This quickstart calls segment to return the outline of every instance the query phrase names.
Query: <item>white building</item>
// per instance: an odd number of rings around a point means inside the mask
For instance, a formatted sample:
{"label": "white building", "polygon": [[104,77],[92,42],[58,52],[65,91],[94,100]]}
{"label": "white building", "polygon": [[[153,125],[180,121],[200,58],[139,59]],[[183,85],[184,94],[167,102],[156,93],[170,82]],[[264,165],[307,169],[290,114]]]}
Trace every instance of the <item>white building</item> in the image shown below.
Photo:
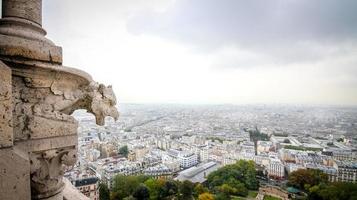
{"label": "white building", "polygon": [[289,174],[300,169],[304,169],[306,168],[302,165],[297,164],[293,163],[286,163],[286,167],[285,165],[287,173]]}
{"label": "white building", "polygon": [[283,163],[278,159],[271,159],[271,161],[267,169],[268,173],[268,176],[273,178],[277,178],[279,179],[284,177],[284,172],[285,172]]}
{"label": "white building", "polygon": [[178,156],[178,158],[180,162],[180,166],[183,168],[188,168],[193,166],[197,164],[198,164],[198,156],[196,154],[188,152],[180,152]]}
{"label": "white building", "polygon": [[209,152],[208,148],[205,147],[205,148],[200,149],[200,161],[203,162],[208,161],[209,157]]}

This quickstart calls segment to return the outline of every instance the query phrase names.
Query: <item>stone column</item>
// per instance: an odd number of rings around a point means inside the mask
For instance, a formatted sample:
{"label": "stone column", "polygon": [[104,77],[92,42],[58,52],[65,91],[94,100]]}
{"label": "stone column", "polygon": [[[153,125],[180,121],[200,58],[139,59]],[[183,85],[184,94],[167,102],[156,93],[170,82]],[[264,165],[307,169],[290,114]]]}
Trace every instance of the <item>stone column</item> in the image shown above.
{"label": "stone column", "polygon": [[105,116],[119,117],[115,106],[117,101],[111,88],[94,82],[88,74],[82,71],[62,66],[62,49],[46,38],[46,32],[42,27],[42,0],[3,0],[3,17],[0,21],[0,135],[0,199],[13,199],[20,200],[25,199],[62,200],[64,187],[63,176],[65,167],[74,165],[77,158],[77,122],[71,115],[76,109],[85,109],[94,114],[99,125],[103,125]]}
{"label": "stone column", "polygon": [[24,21],[28,21],[33,22],[39,25],[40,27],[42,24],[42,0],[3,0],[2,7],[2,17],[5,18],[14,17],[12,18],[23,19]]}
{"label": "stone column", "polygon": [[9,56],[23,57],[35,60],[44,61],[55,63],[62,63],[62,49],[54,44],[54,43],[45,37],[46,32],[42,27],[42,0],[2,0],[2,18],[0,21],[0,54],[5,54]]}

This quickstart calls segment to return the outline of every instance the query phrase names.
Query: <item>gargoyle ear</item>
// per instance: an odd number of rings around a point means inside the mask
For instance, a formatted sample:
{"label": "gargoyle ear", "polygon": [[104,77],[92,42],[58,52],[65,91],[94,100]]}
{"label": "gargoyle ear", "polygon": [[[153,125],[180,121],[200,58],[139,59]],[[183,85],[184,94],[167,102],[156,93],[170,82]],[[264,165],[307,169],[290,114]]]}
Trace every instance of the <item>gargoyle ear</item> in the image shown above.
{"label": "gargoyle ear", "polygon": [[105,88],[106,88],[104,84],[99,84],[98,91],[103,95]]}

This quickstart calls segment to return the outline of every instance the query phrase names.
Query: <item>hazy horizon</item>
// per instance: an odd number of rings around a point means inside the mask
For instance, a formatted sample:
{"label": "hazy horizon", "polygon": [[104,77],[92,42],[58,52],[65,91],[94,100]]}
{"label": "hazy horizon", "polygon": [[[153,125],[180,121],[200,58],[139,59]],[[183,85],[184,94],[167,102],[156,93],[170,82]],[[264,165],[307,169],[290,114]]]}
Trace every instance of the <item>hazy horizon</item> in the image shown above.
{"label": "hazy horizon", "polygon": [[44,1],[43,25],[51,39],[58,45],[63,47],[64,65],[85,70],[97,81],[112,85],[119,102],[144,103],[207,104],[292,104],[357,106],[357,11],[357,1],[347,1],[330,0],[324,1],[292,0],[254,1],[228,0],[221,1],[207,0],[190,1],[186,0],[138,0],[106,1],[80,0],[76,1],[60,0],[55,1]]}

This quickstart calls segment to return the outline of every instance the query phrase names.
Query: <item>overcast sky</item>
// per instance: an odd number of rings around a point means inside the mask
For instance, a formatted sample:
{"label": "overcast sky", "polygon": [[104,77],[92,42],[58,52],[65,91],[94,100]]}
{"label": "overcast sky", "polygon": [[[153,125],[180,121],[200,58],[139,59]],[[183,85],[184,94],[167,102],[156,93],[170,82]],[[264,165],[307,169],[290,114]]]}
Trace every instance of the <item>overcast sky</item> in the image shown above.
{"label": "overcast sky", "polygon": [[78,68],[89,72],[97,81],[113,85],[119,102],[145,103],[233,103],[240,104],[268,103],[357,105],[357,1],[353,0],[193,0],[104,0],[100,1],[90,0],[45,0],[43,7],[44,27],[48,33],[48,37],[63,48],[64,65]]}

